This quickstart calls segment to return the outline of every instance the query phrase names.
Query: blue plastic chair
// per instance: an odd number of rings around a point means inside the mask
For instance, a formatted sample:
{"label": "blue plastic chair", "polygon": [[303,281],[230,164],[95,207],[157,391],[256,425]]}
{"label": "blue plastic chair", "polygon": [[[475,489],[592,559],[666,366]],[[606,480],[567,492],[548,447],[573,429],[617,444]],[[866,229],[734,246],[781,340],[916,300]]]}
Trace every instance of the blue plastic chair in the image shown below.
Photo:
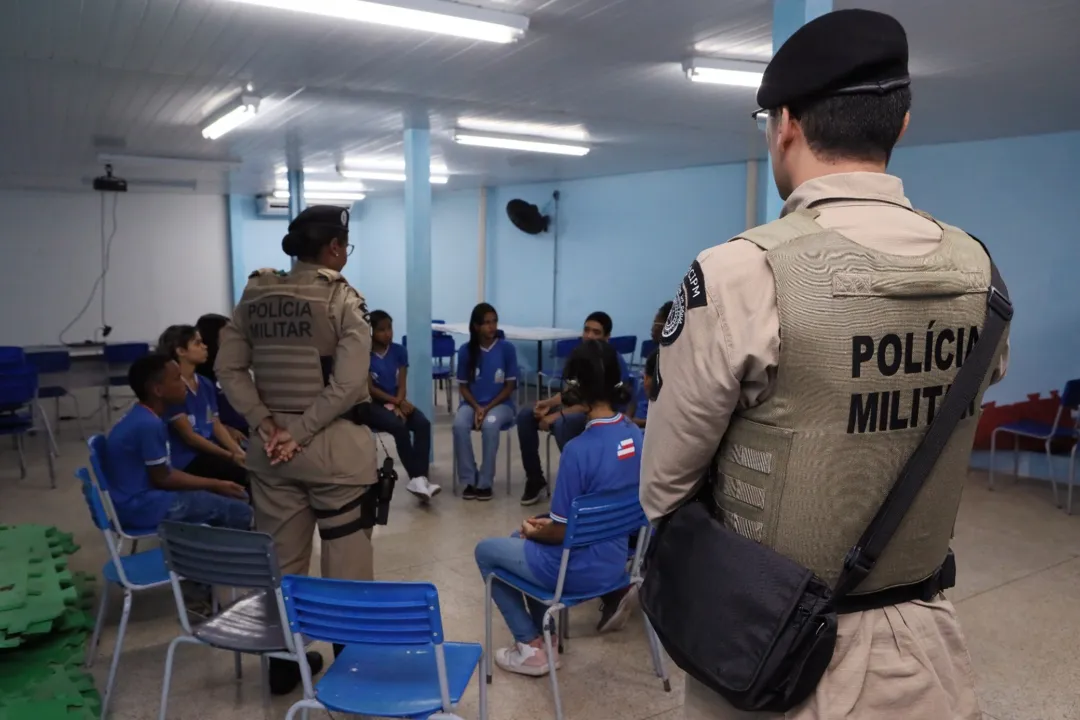
{"label": "blue plastic chair", "polygon": [[[451,714],[483,660],[483,648],[477,643],[445,643],[437,588],[429,583],[400,583],[348,581],[286,575],[281,586],[294,646],[301,647],[305,637],[346,646],[314,687],[305,654],[299,653],[305,698],[291,705],[285,720],[292,720],[298,710],[320,709],[364,716],[400,718],[434,718]],[[487,720],[486,683],[479,681],[480,719]]]}
{"label": "blue plastic chair", "polygon": [[[640,587],[642,580],[641,565],[647,548],[650,527],[638,500],[638,487],[634,486],[622,490],[581,495],[573,501],[566,526],[560,570],[554,592],[498,568],[488,576],[486,583],[485,618],[486,628],[485,641],[486,679],[489,684],[492,679],[492,582],[499,581],[548,606],[543,619],[544,635],[557,720],[564,719],[556,674],[555,657],[551,629],[556,614],[632,584]],[[624,542],[634,532],[638,533],[637,549],[630,571],[609,587],[590,593],[565,593],[564,589],[569,558],[575,550],[606,541],[619,540]],[[670,692],[670,683],[663,660],[658,640],[646,616],[642,612],[656,676],[662,678],[665,691]],[[559,634],[565,638],[565,620]]]}
{"label": "blue plastic chair", "polygon": [[632,363],[635,354],[637,350],[638,340],[637,336],[618,336],[610,339],[610,343],[614,349],[630,363]]}
{"label": "blue plastic chair", "polygon": [[[105,345],[103,349],[103,355],[106,366],[106,374],[103,392],[105,407],[105,429],[111,427],[111,416],[112,408],[110,398],[112,388],[124,388],[128,387],[127,373],[130,365],[151,352],[148,343],[123,343],[112,345]],[[133,396],[129,401],[134,401]]]}
{"label": "blue plastic chair", "polygon": [[[72,362],[70,353],[64,350],[27,353],[27,362],[38,370],[40,383],[38,393],[39,400],[53,399],[57,423],[56,434],[59,434],[60,408],[60,398],[71,398],[75,411],[75,419],[80,431],[80,435],[85,442],[86,438],[77,397],[67,387],[70,382],[70,373]],[[60,454],[47,417],[43,411],[42,416],[55,453]]]}
{"label": "blue plastic chair", "polygon": [[[38,373],[34,367],[27,365],[20,366],[10,366],[0,369],[0,435],[13,436],[19,457],[20,467],[20,478],[25,479],[27,474],[24,439],[34,428],[34,412],[36,407],[40,410],[37,399],[38,391]],[[52,489],[56,487],[54,456],[50,445],[46,443],[46,452]]]}
{"label": "blue plastic chair", "polygon": [[122,552],[124,540],[131,540],[131,553],[136,553],[138,541],[143,538],[156,536],[156,529],[137,529],[127,530],[122,527],[111,499],[111,494],[109,476],[107,468],[107,438],[103,435],[98,434],[91,437],[87,443],[89,451],[90,462],[97,485],[101,492],[103,505],[108,515],[110,522],[118,537],[118,549]]}
{"label": "blue plastic chair", "polygon": [[[448,412],[453,412],[452,401],[452,389],[454,373],[454,365],[456,357],[456,345],[451,335],[437,331],[432,331],[432,378],[435,382],[434,391],[438,392],[440,387],[445,389]],[[407,336],[402,336],[402,346],[408,348]],[[435,397],[435,405],[437,406],[437,393]],[[444,360],[450,361],[444,364]]]}
{"label": "blue plastic chair", "polygon": [[8,370],[21,368],[27,364],[24,350],[20,347],[14,346],[0,346],[0,371],[4,371]]}
{"label": "blue plastic chair", "polygon": [[121,587],[124,592],[123,610],[120,622],[101,707],[101,718],[106,718],[122,650],[134,594],[141,591],[168,586],[170,581],[161,550],[157,548],[124,556],[119,551],[118,531],[106,510],[101,490],[93,480],[87,468],[81,468],[74,473],[81,483],[84,496],[94,524],[102,533],[108,550],[109,558],[101,571],[106,583],[102,588],[97,616],[87,655],[86,667],[90,668],[95,658],[106,613],[109,588],[114,585]]}
{"label": "blue plastic chair", "polygon": [[641,342],[639,366],[643,367],[647,358],[657,349],[657,343],[650,339]]}
{"label": "blue plastic chair", "polygon": [[[1019,477],[1019,437],[1025,437],[1043,441],[1047,462],[1048,473],[1051,483],[1054,503],[1058,507],[1062,507],[1058,496],[1057,485],[1053,469],[1053,458],[1051,449],[1054,442],[1072,439],[1080,444],[1080,427],[1072,416],[1080,407],[1080,379],[1074,379],[1067,382],[1060,396],[1060,402],[1053,424],[1048,424],[1031,420],[1022,420],[996,427],[991,434],[990,465],[988,484],[989,489],[993,490],[997,437],[999,433],[1011,434],[1014,438],[1013,448],[1014,458],[1014,477]],[[1067,513],[1071,515],[1075,465],[1076,445],[1074,445],[1070,458],[1069,475],[1066,479],[1068,486]]]}
{"label": "blue plastic chair", "polygon": [[561,365],[564,365],[566,360],[570,355],[582,342],[580,338],[574,338],[557,341],[554,348],[554,357],[560,369],[550,374],[541,372],[537,372],[537,396],[539,399],[541,390],[540,383],[542,378],[548,378],[546,385],[549,397],[552,393],[552,385],[561,383],[562,377]]}

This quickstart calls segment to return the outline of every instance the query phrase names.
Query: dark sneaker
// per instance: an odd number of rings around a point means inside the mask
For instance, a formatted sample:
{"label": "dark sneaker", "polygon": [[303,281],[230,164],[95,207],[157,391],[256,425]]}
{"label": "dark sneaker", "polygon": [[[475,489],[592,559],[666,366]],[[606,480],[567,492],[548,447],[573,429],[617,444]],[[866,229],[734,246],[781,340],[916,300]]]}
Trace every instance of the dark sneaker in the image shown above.
{"label": "dark sneaker", "polygon": [[493,496],[493,492],[491,488],[478,488],[475,492],[475,499],[479,501],[490,501]]}
{"label": "dark sneaker", "polygon": [[[294,691],[302,682],[299,664],[293,661],[276,658],[269,658],[269,681],[271,695],[287,695]],[[306,657],[313,677],[322,670],[324,663],[322,656],[318,652],[308,651]]]}
{"label": "dark sneaker", "polygon": [[601,616],[597,626],[598,633],[614,632],[621,629],[626,625],[637,597],[637,585],[631,585],[603,596],[601,608]]}
{"label": "dark sneaker", "polygon": [[540,477],[527,479],[526,485],[520,501],[521,506],[530,506],[539,502],[542,496],[549,495],[548,485],[546,480],[541,475]]}
{"label": "dark sneaker", "polygon": [[465,500],[473,500],[477,499],[477,488],[470,485],[465,487],[462,494],[462,498]]}

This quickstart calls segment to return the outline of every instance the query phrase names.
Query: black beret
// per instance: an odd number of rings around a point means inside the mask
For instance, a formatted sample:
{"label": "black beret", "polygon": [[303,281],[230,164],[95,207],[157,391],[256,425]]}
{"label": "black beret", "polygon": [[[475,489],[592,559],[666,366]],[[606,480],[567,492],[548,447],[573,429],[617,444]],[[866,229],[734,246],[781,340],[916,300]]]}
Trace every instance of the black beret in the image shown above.
{"label": "black beret", "polygon": [[288,229],[289,233],[300,232],[314,226],[322,226],[348,233],[349,226],[349,212],[347,208],[329,205],[314,205],[306,208],[290,223]]}
{"label": "black beret", "polygon": [[757,93],[757,102],[760,107],[769,110],[800,101],[844,94],[883,94],[909,85],[907,36],[903,27],[895,18],[883,13],[859,9],[847,9],[824,14],[801,27],[778,50],[767,67]]}

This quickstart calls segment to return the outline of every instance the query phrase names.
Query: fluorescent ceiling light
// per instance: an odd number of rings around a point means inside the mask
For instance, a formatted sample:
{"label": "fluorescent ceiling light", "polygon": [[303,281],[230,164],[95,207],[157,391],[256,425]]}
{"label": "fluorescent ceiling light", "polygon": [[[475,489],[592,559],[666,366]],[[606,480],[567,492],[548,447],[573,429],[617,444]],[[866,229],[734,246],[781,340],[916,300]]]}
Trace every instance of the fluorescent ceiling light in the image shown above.
{"label": "fluorescent ceiling light", "polygon": [[444,0],[396,0],[392,3],[366,0],[231,0],[239,3],[312,14],[342,19],[410,29],[498,43],[508,43],[519,39],[528,28],[529,19],[524,16],[470,6]]}
{"label": "fluorescent ceiling light", "polygon": [[[403,172],[399,172],[380,170],[370,170],[349,168],[341,166],[338,167],[339,174],[344,178],[377,181],[400,182],[405,182],[408,176]],[[430,183],[435,184],[446,184],[448,181],[448,175],[438,175],[433,172],[430,175]]]}
{"label": "fluorescent ceiling light", "polygon": [[691,58],[683,62],[683,68],[687,76],[691,81],[734,86],[756,88],[760,85],[766,63],[746,61],[705,58]]}
{"label": "fluorescent ceiling light", "polygon": [[[303,182],[305,195],[313,193],[324,192],[338,192],[351,193],[364,192],[366,189],[362,183],[354,183],[335,181],[308,181]],[[275,186],[275,190],[288,193],[288,184],[279,180]]]}
{"label": "fluorescent ceiling light", "polygon": [[[347,192],[315,191],[309,192],[305,189],[304,198],[306,202],[318,201],[331,202],[346,201],[344,202],[359,201],[365,199],[365,193],[359,192]],[[290,194],[288,190],[275,190],[272,195],[275,199],[286,200],[290,198]]]}
{"label": "fluorescent ceiling light", "polygon": [[453,136],[454,141],[460,144],[484,147],[514,150],[575,156],[584,156],[590,151],[590,147],[539,140],[505,136],[486,135],[456,130]]}
{"label": "fluorescent ceiling light", "polygon": [[204,124],[202,128],[203,137],[210,140],[216,140],[254,118],[257,113],[260,97],[248,94],[243,94],[234,100],[227,104],[212,116],[208,123]]}
{"label": "fluorescent ceiling light", "polygon": [[240,159],[228,157],[214,158],[184,157],[178,156],[159,156],[124,153],[99,153],[97,157],[98,163],[104,164],[150,166],[170,165],[179,166],[219,166],[231,168],[237,168],[243,163]]}
{"label": "fluorescent ceiling light", "polygon": [[464,117],[457,120],[456,126],[461,129],[483,133],[491,133],[507,135],[523,135],[535,137],[584,143],[589,141],[589,136],[585,127],[581,125],[556,125],[532,122],[520,122],[482,118]]}

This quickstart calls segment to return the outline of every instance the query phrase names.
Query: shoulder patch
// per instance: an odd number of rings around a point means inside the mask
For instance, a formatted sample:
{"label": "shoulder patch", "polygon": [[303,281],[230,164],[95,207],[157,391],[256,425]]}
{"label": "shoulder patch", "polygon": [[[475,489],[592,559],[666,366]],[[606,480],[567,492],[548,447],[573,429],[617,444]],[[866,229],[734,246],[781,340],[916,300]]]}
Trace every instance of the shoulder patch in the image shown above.
{"label": "shoulder patch", "polygon": [[703,271],[698,261],[694,260],[683,280],[680,284],[669,315],[661,333],[660,345],[668,346],[675,342],[682,330],[688,310],[707,306],[708,302]]}
{"label": "shoulder patch", "polygon": [[707,306],[707,296],[705,286],[705,278],[698,260],[694,260],[683,281],[686,297],[687,308],[691,309],[703,307]]}
{"label": "shoulder patch", "polygon": [[346,282],[344,276],[340,273],[327,268],[320,268],[317,272],[318,276],[330,282]]}
{"label": "shoulder patch", "polygon": [[661,333],[660,342],[661,346],[669,346],[674,343],[680,334],[685,323],[686,305],[686,296],[684,285],[680,283],[670,311]]}

